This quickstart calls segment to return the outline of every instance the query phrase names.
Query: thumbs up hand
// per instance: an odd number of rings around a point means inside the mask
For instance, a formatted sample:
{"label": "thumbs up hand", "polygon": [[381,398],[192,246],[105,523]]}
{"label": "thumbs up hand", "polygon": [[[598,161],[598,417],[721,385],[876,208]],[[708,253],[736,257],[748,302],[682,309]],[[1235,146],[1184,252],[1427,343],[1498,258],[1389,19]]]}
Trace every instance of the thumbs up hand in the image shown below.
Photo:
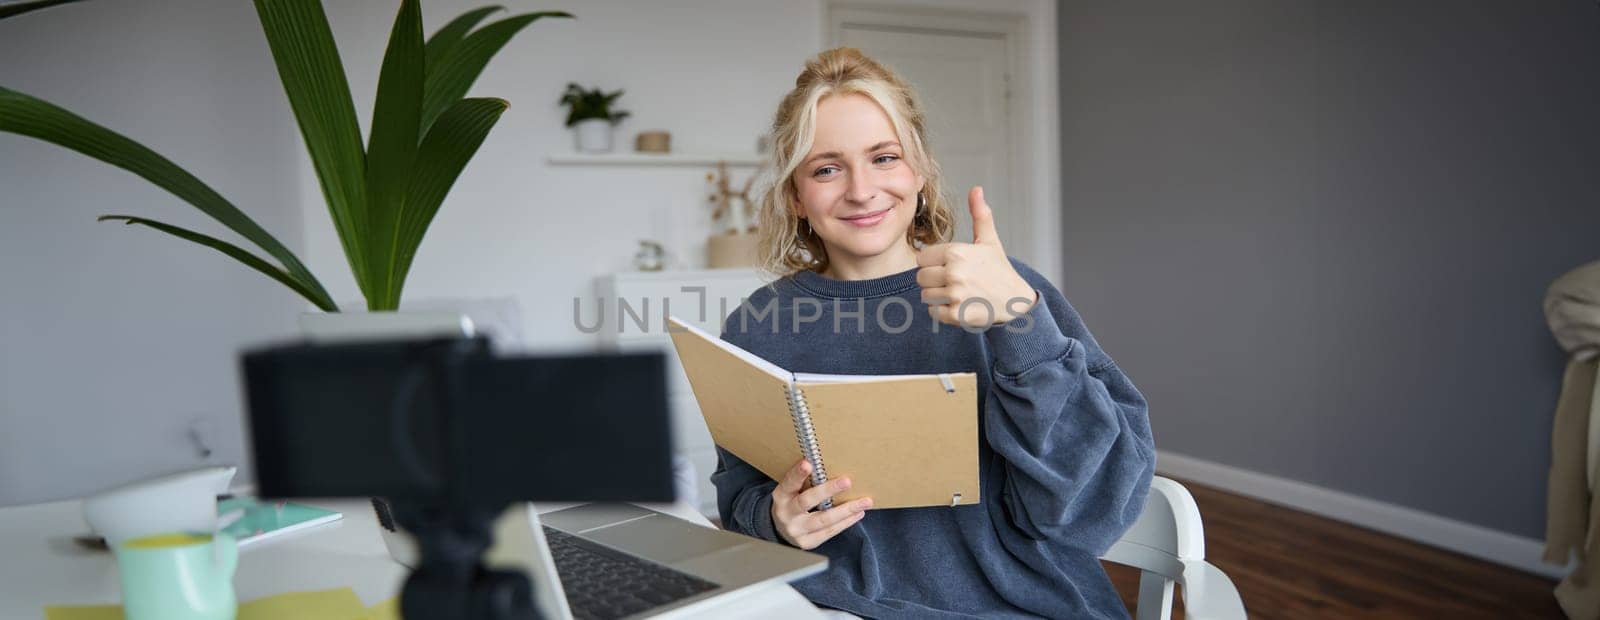
{"label": "thumbs up hand", "polygon": [[1028,312],[1037,301],[1037,292],[1014,269],[1002,246],[995,228],[992,211],[984,200],[981,186],[975,186],[969,192],[968,199],[973,225],[974,238],[972,243],[953,242],[925,247],[918,254],[917,282],[922,288],[921,298],[935,321],[963,327],[983,328],[1008,322]]}

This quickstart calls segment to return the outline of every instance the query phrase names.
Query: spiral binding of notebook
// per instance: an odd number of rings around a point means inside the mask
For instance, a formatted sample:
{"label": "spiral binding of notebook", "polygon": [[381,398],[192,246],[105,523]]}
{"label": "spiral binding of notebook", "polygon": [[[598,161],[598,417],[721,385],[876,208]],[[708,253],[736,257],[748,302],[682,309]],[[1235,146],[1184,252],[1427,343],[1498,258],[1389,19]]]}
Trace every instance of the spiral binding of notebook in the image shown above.
{"label": "spiral binding of notebook", "polygon": [[[811,478],[813,486],[820,486],[826,483],[828,479],[813,425],[803,392],[791,382],[786,388],[786,395],[797,438],[804,458],[812,464]],[[831,498],[822,500],[820,508],[825,510],[832,508]]]}

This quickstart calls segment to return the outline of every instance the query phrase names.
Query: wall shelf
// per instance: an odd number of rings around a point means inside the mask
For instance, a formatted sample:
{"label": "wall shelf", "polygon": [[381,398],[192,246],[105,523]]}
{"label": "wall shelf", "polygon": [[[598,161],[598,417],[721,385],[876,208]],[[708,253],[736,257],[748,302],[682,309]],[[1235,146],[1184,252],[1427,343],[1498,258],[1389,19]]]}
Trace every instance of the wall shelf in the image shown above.
{"label": "wall shelf", "polygon": [[696,154],[672,153],[664,154],[630,153],[586,154],[576,153],[550,155],[547,160],[551,165],[566,166],[675,166],[698,167],[714,166],[719,162],[725,162],[732,167],[757,167],[763,162],[757,155],[706,154]]}

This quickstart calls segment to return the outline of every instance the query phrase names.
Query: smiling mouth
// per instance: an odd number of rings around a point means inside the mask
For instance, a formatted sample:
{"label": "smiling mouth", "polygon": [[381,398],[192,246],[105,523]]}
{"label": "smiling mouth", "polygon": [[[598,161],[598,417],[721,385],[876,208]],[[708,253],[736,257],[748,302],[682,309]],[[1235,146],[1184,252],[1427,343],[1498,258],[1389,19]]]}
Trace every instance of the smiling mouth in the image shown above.
{"label": "smiling mouth", "polygon": [[892,207],[878,211],[857,216],[839,218],[853,227],[860,229],[874,229],[887,220],[888,213],[892,210]]}
{"label": "smiling mouth", "polygon": [[885,208],[885,209],[860,215],[840,218],[849,221],[865,220],[878,217],[888,212],[891,208]]}

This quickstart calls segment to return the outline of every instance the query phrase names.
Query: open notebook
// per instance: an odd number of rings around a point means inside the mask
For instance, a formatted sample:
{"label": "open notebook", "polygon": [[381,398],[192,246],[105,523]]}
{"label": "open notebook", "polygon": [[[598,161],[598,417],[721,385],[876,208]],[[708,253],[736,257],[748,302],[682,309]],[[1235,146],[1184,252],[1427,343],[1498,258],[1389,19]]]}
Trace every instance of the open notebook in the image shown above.
{"label": "open notebook", "polygon": [[819,485],[831,478],[850,477],[853,487],[832,499],[839,502],[871,496],[875,508],[890,508],[971,504],[979,502],[977,403],[976,376],[972,373],[912,375],[828,375],[791,372],[670,316],[671,336],[714,442],[776,480],[803,457],[812,463],[812,484]]}

